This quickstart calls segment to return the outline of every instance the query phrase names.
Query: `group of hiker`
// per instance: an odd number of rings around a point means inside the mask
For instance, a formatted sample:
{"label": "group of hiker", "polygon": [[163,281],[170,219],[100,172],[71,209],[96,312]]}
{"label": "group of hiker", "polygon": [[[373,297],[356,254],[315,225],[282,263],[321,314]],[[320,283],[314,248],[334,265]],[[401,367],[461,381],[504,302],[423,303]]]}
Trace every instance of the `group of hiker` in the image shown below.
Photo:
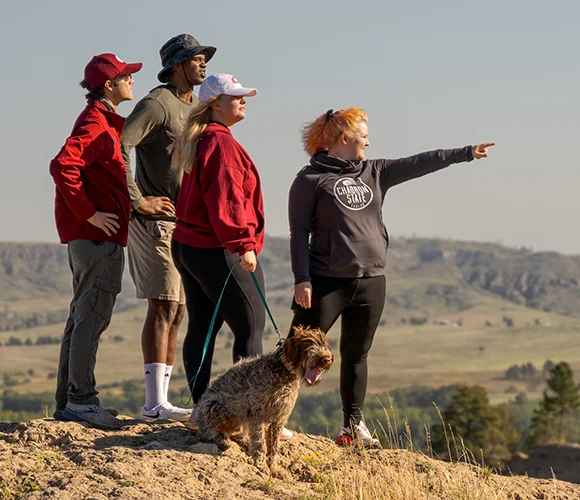
{"label": "group of hiker", "polygon": [[[86,66],[81,86],[87,90],[87,106],[78,117],[64,145],[49,166],[56,187],[55,216],[60,242],[67,245],[69,265],[73,276],[73,296],[60,350],[54,419],[86,422],[114,430],[125,425],[114,409],[101,407],[94,374],[99,339],[110,323],[117,294],[120,293],[126,254],[137,297],[149,301],[141,336],[146,398],[137,418],[145,421],[176,420],[195,430],[197,403],[209,384],[216,336],[225,322],[233,334],[232,361],[261,354],[267,312],[254,279],[264,291],[265,281],[259,257],[264,241],[266,219],[258,167],[232,134],[232,127],[246,117],[246,103],[258,90],[242,86],[232,74],[205,74],[217,48],[200,44],[191,34],[179,34],[161,46],[160,84],[141,99],[125,120],[117,112],[119,104],[132,99],[133,76],[142,69],[142,63],[127,63],[110,52],[94,56]],[[367,359],[386,300],[385,273],[388,237],[381,213],[388,188],[456,163],[487,157],[492,142],[454,149],[430,151],[398,160],[364,159],[369,144],[366,112],[358,106],[322,114],[302,128],[303,145],[311,162],[299,171],[288,192],[291,264],[295,282],[292,326],[303,325],[328,332],[340,316],[340,390],[345,420],[336,441],[339,446],[360,445],[373,448],[379,444],[366,427],[362,414],[367,384]],[[183,363],[194,407],[182,409],[168,401],[168,387],[175,361],[177,335],[186,310],[189,318],[182,351]],[[213,323],[212,317],[221,292],[224,298]],[[283,437],[292,438],[292,432],[284,427]],[[134,150],[135,164],[131,165],[130,151]]]}

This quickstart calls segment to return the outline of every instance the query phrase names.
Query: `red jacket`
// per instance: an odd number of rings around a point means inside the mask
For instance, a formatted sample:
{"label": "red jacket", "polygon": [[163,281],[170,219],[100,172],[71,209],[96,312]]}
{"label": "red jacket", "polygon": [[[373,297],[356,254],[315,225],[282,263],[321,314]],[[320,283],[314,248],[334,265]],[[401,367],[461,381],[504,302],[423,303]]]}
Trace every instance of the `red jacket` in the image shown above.
{"label": "red jacket", "polygon": [[243,254],[254,249],[257,255],[262,249],[264,238],[264,213],[259,174],[249,155],[233,137],[229,129],[220,123],[212,122],[206,128],[199,141],[196,158],[191,174],[184,174],[176,209],[177,223],[172,237],[181,243],[196,247],[209,248],[224,247],[233,253]]}
{"label": "red jacket", "polygon": [[[124,124],[124,119],[116,113],[108,110],[103,103],[90,99],[87,105],[76,120],[71,134],[60,151],[50,164],[50,172],[56,185],[55,214],[56,224],[61,243],[79,239],[109,241],[126,246],[130,208],[130,200],[126,178],[126,171],[120,147],[120,134]],[[97,211],[115,213],[120,217],[117,222],[121,225],[116,234],[108,236],[102,230],[86,221]]]}

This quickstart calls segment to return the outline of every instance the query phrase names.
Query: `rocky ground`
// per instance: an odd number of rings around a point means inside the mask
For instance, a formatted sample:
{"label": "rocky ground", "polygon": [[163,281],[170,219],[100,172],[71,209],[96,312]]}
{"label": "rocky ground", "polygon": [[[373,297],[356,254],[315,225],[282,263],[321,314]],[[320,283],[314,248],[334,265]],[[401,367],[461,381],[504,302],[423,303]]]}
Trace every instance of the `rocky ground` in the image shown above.
{"label": "rocky ground", "polygon": [[299,434],[281,445],[280,464],[285,472],[283,479],[269,477],[256,469],[242,450],[236,445],[220,454],[215,446],[199,442],[195,434],[178,423],[163,423],[147,424],[127,419],[127,425],[122,431],[104,431],[77,423],[56,422],[50,418],[21,423],[0,423],[0,498],[55,499],[81,499],[100,500],[113,498],[128,499],[299,499],[303,500],[367,498],[372,499],[519,499],[580,499],[580,486],[553,479],[532,479],[521,476],[508,477],[497,475],[488,469],[465,463],[447,463],[405,450],[384,450],[362,451],[340,449],[324,437]]}

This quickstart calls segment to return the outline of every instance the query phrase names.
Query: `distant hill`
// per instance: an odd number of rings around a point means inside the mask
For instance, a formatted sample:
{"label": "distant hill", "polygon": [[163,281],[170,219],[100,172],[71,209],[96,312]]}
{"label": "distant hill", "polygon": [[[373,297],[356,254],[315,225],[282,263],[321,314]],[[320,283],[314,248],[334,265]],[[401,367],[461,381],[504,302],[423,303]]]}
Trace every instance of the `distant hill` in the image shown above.
{"label": "distant hill", "polygon": [[[428,314],[459,312],[493,299],[497,308],[497,300],[519,304],[529,308],[580,317],[580,256],[567,256],[552,252],[533,252],[528,249],[515,249],[496,244],[419,238],[399,238],[391,242],[388,267],[388,303],[391,308]],[[46,243],[18,243],[0,242],[0,331],[23,328],[62,321],[66,315],[71,289],[71,280],[65,246]],[[289,245],[286,238],[268,237],[261,258],[265,271],[268,290],[289,302],[293,281],[290,269]],[[128,274],[124,281],[124,289],[118,300],[117,310],[127,310],[141,303],[134,298],[134,288]]]}

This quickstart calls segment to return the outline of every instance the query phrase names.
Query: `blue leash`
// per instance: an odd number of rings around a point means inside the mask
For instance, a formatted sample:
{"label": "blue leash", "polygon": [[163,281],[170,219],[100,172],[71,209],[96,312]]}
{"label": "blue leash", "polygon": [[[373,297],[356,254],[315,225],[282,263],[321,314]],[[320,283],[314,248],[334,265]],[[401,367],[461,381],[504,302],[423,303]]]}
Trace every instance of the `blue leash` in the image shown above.
{"label": "blue leash", "polygon": [[[225,281],[215,306],[213,314],[206,337],[201,360],[197,372],[188,383],[188,387],[194,385],[203,365],[211,339],[213,330],[221,302],[228,282],[234,270],[235,266],[239,264],[237,260],[231,267]],[[251,276],[270,319],[279,339],[277,345],[280,346],[282,342],[281,335],[266,301],[265,297],[254,272],[251,272]],[[192,395],[190,395],[186,404],[189,404]],[[182,391],[182,398],[183,396],[183,391],[188,388],[186,386]]]}

